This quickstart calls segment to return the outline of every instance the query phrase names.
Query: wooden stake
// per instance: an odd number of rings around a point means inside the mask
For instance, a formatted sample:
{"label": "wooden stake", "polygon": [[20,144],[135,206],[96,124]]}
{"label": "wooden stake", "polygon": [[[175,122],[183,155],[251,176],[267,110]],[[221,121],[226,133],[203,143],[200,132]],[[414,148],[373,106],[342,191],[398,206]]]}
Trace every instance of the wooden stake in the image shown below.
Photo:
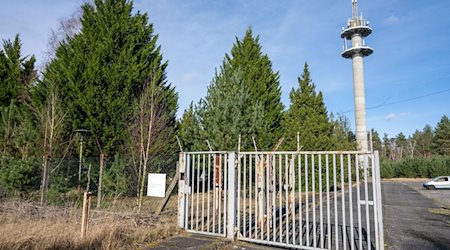
{"label": "wooden stake", "polygon": [[88,228],[89,215],[90,203],[90,197],[91,193],[89,192],[84,192],[83,199],[82,219],[81,224],[81,238],[85,238],[84,237]]}

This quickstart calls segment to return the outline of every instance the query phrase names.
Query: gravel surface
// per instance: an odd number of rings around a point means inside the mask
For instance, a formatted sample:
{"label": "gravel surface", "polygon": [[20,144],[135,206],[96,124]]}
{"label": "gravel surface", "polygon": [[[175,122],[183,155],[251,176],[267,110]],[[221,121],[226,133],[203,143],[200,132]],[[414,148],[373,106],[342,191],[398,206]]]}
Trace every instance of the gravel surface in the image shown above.
{"label": "gravel surface", "polygon": [[445,250],[450,249],[450,216],[432,211],[448,210],[443,208],[444,206],[443,200],[448,202],[448,190],[430,191],[421,189],[422,181],[406,181],[383,181],[382,186],[385,239],[387,249],[395,249],[416,250],[428,249]]}
{"label": "gravel surface", "polygon": [[416,190],[424,196],[440,204],[441,205],[450,209],[450,189],[426,190],[428,189],[423,188],[422,184],[428,180],[421,180],[419,181],[403,181],[402,183]]}

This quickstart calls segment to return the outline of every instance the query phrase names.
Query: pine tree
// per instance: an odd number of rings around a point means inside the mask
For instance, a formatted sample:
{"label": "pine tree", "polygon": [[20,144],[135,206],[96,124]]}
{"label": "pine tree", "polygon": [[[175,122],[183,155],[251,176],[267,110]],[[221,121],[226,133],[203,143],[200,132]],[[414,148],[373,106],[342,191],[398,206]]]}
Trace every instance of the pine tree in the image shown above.
{"label": "pine tree", "polygon": [[260,105],[263,116],[264,125],[266,132],[255,134],[258,147],[264,150],[270,150],[276,143],[281,134],[281,127],[282,113],[284,108],[281,102],[281,91],[279,83],[279,76],[278,72],[274,72],[272,68],[272,64],[268,56],[262,53],[262,47],[259,41],[259,36],[254,36],[250,27],[241,40],[237,38],[231,50],[231,55],[226,54],[226,62],[229,63],[233,71],[239,70],[241,76],[241,80],[248,90],[248,99],[250,104],[255,105]]}
{"label": "pine tree", "polygon": [[444,155],[450,155],[450,121],[449,119],[445,114],[437,124],[435,130],[433,139],[432,144],[432,149],[433,147],[435,153],[437,154]]}
{"label": "pine tree", "polygon": [[327,112],[323,99],[322,92],[316,93],[315,86],[311,79],[308,64],[305,63],[302,75],[298,78],[299,88],[297,89],[292,89],[290,93],[290,106],[285,116],[284,123],[284,133],[285,139],[284,148],[287,150],[297,150],[296,139],[297,132],[300,132],[300,144],[303,150],[329,150],[334,148],[335,144],[333,136],[333,126],[328,119]]}

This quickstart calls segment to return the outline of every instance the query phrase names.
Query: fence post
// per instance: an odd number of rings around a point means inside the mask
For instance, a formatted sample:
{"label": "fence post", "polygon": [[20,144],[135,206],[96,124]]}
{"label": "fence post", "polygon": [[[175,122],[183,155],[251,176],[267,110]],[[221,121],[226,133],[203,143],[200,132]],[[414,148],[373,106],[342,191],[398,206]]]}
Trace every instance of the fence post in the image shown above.
{"label": "fence post", "polygon": [[234,241],[234,230],[236,222],[236,191],[235,182],[236,174],[235,176],[236,158],[236,154],[235,152],[232,152],[228,153],[228,203],[227,226],[227,238],[233,241]]}
{"label": "fence post", "polygon": [[178,183],[178,225],[181,229],[185,227],[184,223],[185,219],[186,208],[185,203],[185,197],[184,193],[185,189],[185,154],[184,152],[180,152],[179,157],[179,163],[178,161],[179,166],[178,177],[176,178],[179,178]]}

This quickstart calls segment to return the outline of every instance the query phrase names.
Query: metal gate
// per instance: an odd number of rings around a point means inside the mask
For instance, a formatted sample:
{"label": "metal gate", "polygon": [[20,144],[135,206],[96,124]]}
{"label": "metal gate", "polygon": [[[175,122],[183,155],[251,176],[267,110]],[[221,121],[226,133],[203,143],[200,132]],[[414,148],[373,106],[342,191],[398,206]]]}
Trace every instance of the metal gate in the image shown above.
{"label": "metal gate", "polygon": [[384,249],[382,210],[378,152],[341,151],[337,152],[189,152],[180,154],[179,192],[179,214],[178,221],[180,226],[191,232],[219,235],[233,239],[276,246],[301,249]]}

